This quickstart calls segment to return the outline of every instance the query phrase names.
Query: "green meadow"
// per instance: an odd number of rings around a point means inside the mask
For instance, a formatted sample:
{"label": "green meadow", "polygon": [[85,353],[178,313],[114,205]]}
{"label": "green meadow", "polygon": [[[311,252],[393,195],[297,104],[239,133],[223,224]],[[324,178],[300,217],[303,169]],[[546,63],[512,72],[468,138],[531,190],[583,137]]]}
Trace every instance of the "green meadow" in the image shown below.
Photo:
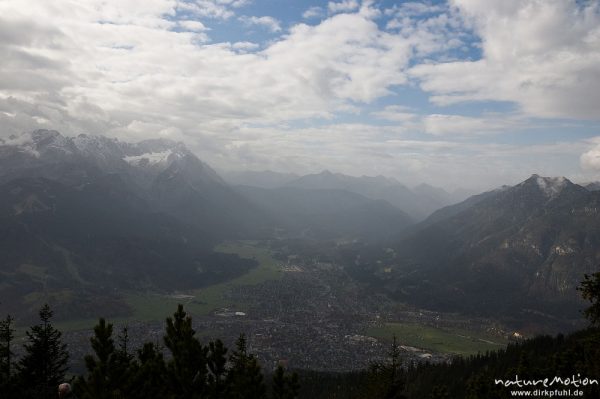
{"label": "green meadow", "polygon": [[256,267],[232,280],[192,291],[169,295],[153,293],[128,293],[125,297],[126,302],[130,305],[134,312],[131,318],[136,320],[147,321],[162,320],[176,310],[177,305],[181,303],[191,315],[205,315],[216,309],[225,308],[241,311],[246,310],[246,303],[237,303],[227,298],[224,294],[228,291],[237,287],[259,284],[266,281],[279,279],[282,273],[269,249],[263,247],[256,241],[234,241],[221,244],[214,249],[219,252],[236,254],[242,258],[253,259],[259,263]]}
{"label": "green meadow", "polygon": [[507,345],[507,341],[499,337],[491,337],[483,333],[461,330],[444,329],[412,323],[387,323],[381,326],[374,327],[368,330],[366,334],[373,337],[391,342],[395,334],[398,344],[408,346],[424,349],[430,351],[450,354],[463,355],[470,355],[503,348]]}

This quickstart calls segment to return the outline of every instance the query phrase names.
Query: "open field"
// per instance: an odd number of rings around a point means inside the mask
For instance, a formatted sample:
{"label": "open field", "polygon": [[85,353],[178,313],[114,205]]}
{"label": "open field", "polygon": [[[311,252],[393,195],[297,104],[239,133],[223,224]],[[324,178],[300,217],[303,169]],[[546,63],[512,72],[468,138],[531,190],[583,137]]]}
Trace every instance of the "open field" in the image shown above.
{"label": "open field", "polygon": [[126,295],[126,301],[135,310],[132,319],[143,321],[164,320],[164,318],[173,313],[179,303],[183,304],[186,310],[193,315],[204,315],[216,309],[227,308],[238,310],[245,310],[244,304],[231,301],[224,296],[227,291],[238,287],[258,284],[265,281],[279,279],[282,273],[276,262],[272,257],[270,251],[254,241],[237,241],[222,243],[214,249],[219,252],[238,254],[241,258],[254,259],[258,262],[258,266],[246,273],[232,280],[189,292],[185,292],[171,295],[162,295],[154,293],[130,293]]}
{"label": "open field", "polygon": [[[193,316],[205,315],[216,309],[228,308],[234,311],[246,311],[246,304],[237,302],[227,298],[226,292],[237,287],[254,285],[270,280],[275,280],[281,278],[283,272],[269,250],[256,241],[237,241],[224,243],[216,247],[215,251],[226,253],[238,254],[241,258],[254,259],[258,262],[258,266],[232,280],[192,291],[178,292],[169,294],[154,292],[122,292],[123,299],[133,310],[132,316],[108,318],[110,322],[118,324],[126,324],[133,321],[164,321],[166,317],[172,315],[177,308],[178,304],[183,304],[186,311]],[[98,319],[84,318],[57,321],[52,324],[63,332],[90,329],[97,324]],[[22,271],[44,278],[44,269],[29,265],[23,265]],[[69,299],[72,293],[69,289],[50,294],[55,301]],[[31,302],[39,301],[49,294],[33,293],[26,299]],[[16,329],[16,336],[23,337],[29,325],[19,325]],[[98,309],[98,314],[102,315],[102,309]]]}
{"label": "open field", "polygon": [[469,355],[487,351],[496,350],[505,347],[508,342],[499,337],[491,337],[481,333],[437,328],[413,323],[386,323],[385,325],[369,329],[366,334],[377,338],[391,341],[395,333],[399,345],[415,347],[437,352],[462,355]]}

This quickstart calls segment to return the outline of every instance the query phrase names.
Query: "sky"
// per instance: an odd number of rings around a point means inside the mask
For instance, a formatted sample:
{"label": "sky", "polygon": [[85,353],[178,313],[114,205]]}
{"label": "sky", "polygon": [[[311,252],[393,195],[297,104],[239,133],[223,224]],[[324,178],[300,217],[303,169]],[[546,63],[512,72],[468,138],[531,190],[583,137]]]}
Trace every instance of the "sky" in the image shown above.
{"label": "sky", "polygon": [[40,128],[55,129],[66,135],[100,134],[126,141],[163,137],[181,141],[217,170],[268,170],[306,174],[326,170],[353,175],[385,175],[412,186],[424,182],[451,190],[459,187],[478,190],[519,182],[534,173],[546,176],[565,176],[577,182],[600,180],[600,0],[533,0],[363,1],[269,0],[0,0],[0,138]]}

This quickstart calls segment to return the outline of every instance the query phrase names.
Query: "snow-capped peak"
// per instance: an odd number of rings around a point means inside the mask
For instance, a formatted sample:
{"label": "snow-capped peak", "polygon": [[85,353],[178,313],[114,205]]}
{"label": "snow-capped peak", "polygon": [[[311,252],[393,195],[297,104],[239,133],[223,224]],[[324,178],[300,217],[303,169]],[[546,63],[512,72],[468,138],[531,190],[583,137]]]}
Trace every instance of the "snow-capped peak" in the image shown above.
{"label": "snow-capped peak", "polygon": [[535,180],[539,188],[546,196],[550,198],[554,198],[560,194],[566,185],[568,181],[565,177],[543,177],[535,175]]}
{"label": "snow-capped peak", "polygon": [[72,154],[73,150],[68,139],[63,136],[58,132],[53,130],[39,129],[32,132],[26,132],[19,135],[10,136],[7,140],[3,140],[2,145],[14,147],[37,158],[41,156],[42,153],[50,152]]}
{"label": "snow-capped peak", "polygon": [[131,156],[125,156],[123,159],[128,163],[133,166],[143,167],[146,166],[160,166],[168,164],[171,155],[173,155],[180,158],[181,154],[175,152],[171,149],[167,149],[167,150],[159,152],[152,152],[139,155]]}

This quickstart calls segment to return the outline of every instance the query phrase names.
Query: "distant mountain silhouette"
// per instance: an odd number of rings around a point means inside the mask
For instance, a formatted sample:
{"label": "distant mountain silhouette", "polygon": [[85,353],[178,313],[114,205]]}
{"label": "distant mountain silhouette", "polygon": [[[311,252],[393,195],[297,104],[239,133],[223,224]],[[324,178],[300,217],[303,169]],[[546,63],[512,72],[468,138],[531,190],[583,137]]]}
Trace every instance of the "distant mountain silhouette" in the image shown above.
{"label": "distant mountain silhouette", "polygon": [[362,195],[368,198],[386,201],[404,212],[415,220],[422,220],[436,210],[455,202],[454,197],[442,189],[423,184],[411,189],[394,179],[381,176],[372,177],[366,176],[354,177],[332,172],[326,170],[318,174],[307,175],[289,182],[287,186],[306,189],[331,189],[344,190]]}
{"label": "distant mountain silhouette", "polygon": [[247,186],[238,186],[238,190],[242,195],[277,221],[276,225],[285,230],[288,235],[310,238],[330,239],[342,236],[349,238],[359,238],[372,241],[385,238],[398,233],[414,223],[408,215],[385,201],[369,199],[361,195],[343,190],[331,189],[315,190],[292,187],[286,187],[271,189],[265,189]]}

